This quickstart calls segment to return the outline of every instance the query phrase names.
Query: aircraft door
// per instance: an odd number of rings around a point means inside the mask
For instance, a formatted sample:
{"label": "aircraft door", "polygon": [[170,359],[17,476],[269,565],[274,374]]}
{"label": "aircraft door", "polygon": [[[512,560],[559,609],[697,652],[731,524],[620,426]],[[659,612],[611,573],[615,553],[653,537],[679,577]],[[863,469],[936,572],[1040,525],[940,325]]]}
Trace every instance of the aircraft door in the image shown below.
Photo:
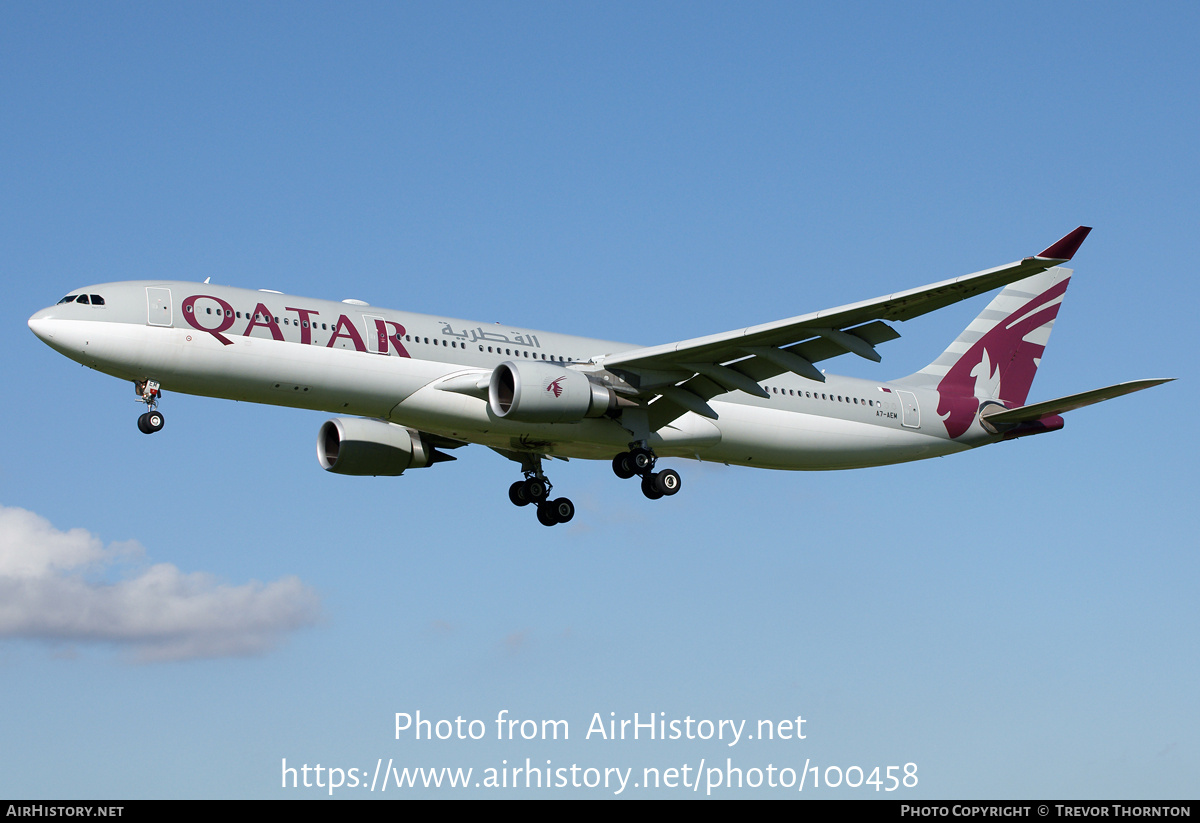
{"label": "aircraft door", "polygon": [[897,390],[901,402],[902,412],[902,417],[901,422],[902,426],[912,428],[920,428],[920,416],[919,405],[915,394],[911,391]]}
{"label": "aircraft door", "polygon": [[387,337],[387,327],[381,316],[363,315],[366,332],[365,339],[369,353],[389,353],[389,343]]}
{"label": "aircraft door", "polygon": [[147,321],[149,325],[160,326],[172,326],[172,306],[170,289],[161,287],[146,287],[148,317]]}

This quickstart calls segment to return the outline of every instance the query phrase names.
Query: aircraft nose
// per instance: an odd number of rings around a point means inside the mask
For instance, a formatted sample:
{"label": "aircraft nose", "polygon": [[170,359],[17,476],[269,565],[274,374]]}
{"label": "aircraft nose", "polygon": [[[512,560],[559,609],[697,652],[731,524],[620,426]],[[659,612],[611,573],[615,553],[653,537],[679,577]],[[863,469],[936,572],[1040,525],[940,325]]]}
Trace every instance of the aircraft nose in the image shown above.
{"label": "aircraft nose", "polygon": [[53,328],[54,324],[51,318],[52,312],[52,308],[46,308],[37,312],[29,318],[28,325],[35,335],[45,342],[49,343],[53,338]]}

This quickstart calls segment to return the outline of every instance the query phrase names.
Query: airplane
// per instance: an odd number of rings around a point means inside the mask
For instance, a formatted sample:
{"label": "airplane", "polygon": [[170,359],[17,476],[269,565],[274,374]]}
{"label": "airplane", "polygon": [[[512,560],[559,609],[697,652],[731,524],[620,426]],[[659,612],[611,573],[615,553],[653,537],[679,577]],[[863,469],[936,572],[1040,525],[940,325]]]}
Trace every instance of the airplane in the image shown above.
{"label": "airplane", "polygon": [[[133,383],[138,400],[148,408],[138,419],[139,430],[150,435],[165,425],[158,407],[164,390],[341,414],[321,425],[317,443],[318,463],[333,474],[390,476],[456,459],[447,451],[479,443],[520,464],[523,477],[508,488],[512,504],[531,506],[546,527],[571,521],[576,507],[567,497],[552,498],[542,459],[606,459],[620,479],[639,478],[642,493],[651,500],[676,495],[683,484],[676,469],[655,470],[658,458],[673,457],[782,470],[831,470],[886,465],[940,456],[1063,428],[1062,413],[1157,385],[1170,379],[1135,380],[1032,404],[1025,402],[1072,272],[1060,265],[1072,259],[1091,229],[1083,225],[1036,255],[1002,266],[861,302],[741,329],[649,347],[373,307],[360,300],[331,301],[293,297],[280,292],[171,281],[118,282],[80,288],[29,318],[30,329],[53,349],[86,366]],[[884,381],[835,376],[815,364],[847,352],[879,363],[878,345],[900,337],[888,322],[904,321],[1003,286],[1002,290],[936,360],[908,377]]]}

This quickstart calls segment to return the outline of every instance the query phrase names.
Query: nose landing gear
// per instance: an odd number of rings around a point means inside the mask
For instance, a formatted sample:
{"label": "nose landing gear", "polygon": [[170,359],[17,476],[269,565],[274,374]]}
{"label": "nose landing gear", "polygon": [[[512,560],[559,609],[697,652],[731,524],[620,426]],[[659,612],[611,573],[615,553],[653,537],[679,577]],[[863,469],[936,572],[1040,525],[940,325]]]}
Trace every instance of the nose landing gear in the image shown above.
{"label": "nose landing gear", "polygon": [[165,422],[164,416],[156,408],[161,395],[159,382],[147,380],[135,382],[135,391],[138,395],[139,402],[143,403],[150,409],[145,413],[139,416],[137,423],[139,430],[146,434],[152,434],[162,429]]}
{"label": "nose landing gear", "polygon": [[656,461],[653,451],[642,445],[636,445],[629,451],[618,454],[613,458],[612,465],[614,473],[621,479],[629,479],[635,476],[641,476],[641,490],[646,497],[653,500],[678,493],[681,487],[681,476],[670,468],[657,473],[653,471]]}

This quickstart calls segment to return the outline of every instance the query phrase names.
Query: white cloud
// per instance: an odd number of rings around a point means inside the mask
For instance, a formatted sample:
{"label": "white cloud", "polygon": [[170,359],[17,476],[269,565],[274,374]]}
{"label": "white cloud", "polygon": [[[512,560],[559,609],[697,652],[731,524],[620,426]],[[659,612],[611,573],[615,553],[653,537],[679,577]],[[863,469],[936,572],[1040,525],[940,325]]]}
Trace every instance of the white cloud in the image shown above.
{"label": "white cloud", "polygon": [[[203,573],[185,573],[169,563],[134,569],[127,565],[141,558],[143,551],[135,542],[105,546],[98,538],[79,527],[63,533],[34,512],[0,506],[0,637],[31,638],[70,642],[115,643],[132,649],[138,660],[162,660],[259,654],[277,644],[287,632],[316,623],[321,611],[315,591],[292,575],[264,585],[256,581],[233,587]],[[102,572],[125,563],[127,574],[119,582],[104,582]]]}

